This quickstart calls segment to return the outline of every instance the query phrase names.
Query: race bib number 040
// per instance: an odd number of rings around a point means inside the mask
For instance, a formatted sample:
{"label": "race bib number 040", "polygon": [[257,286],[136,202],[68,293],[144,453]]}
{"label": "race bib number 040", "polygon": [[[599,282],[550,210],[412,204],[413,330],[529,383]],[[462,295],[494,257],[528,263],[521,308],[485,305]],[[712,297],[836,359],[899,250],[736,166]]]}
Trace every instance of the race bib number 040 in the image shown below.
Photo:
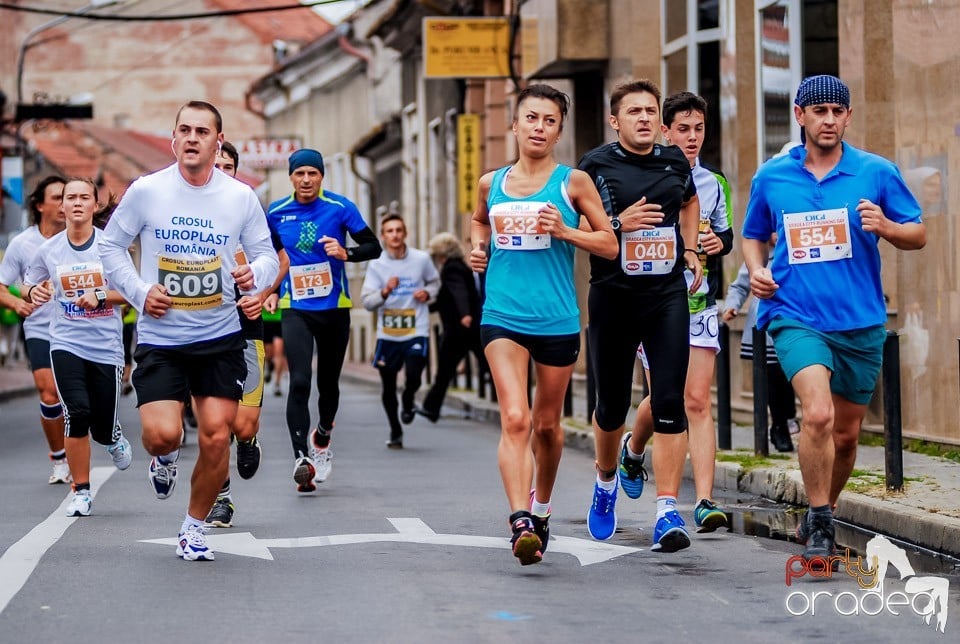
{"label": "race bib number 040", "polygon": [[222,304],[222,289],[221,260],[220,256],[199,260],[166,257],[158,256],[158,278],[173,301],[172,308],[186,310],[202,310],[216,308]]}
{"label": "race bib number 040", "polygon": [[829,210],[782,214],[787,243],[789,264],[800,264],[833,261],[852,257],[852,248],[850,232],[849,217],[847,207]]}
{"label": "race bib number 040", "polygon": [[550,248],[551,244],[551,237],[540,228],[539,221],[539,210],[547,204],[543,202],[527,202],[509,202],[497,204],[490,209],[489,216],[492,228],[494,244],[496,248],[504,250],[540,250]]}
{"label": "race bib number 040", "polygon": [[330,262],[322,262],[316,264],[296,266],[291,266],[289,271],[291,282],[292,299],[300,300],[324,297],[332,293],[332,275]]}
{"label": "race bib number 040", "polygon": [[677,245],[676,230],[672,227],[662,227],[649,230],[644,230],[622,233],[621,238],[621,267],[626,275],[658,275],[669,274],[675,266]]}
{"label": "race bib number 040", "polygon": [[383,309],[382,322],[382,329],[384,334],[395,337],[402,337],[415,335],[416,331],[416,320],[415,309]]}

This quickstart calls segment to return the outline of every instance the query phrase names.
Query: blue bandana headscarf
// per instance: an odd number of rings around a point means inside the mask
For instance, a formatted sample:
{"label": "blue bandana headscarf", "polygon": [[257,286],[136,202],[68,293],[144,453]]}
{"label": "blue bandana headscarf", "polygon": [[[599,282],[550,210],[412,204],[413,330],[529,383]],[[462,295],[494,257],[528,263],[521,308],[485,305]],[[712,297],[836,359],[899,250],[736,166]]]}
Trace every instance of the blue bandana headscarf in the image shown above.
{"label": "blue bandana headscarf", "polygon": [[[804,108],[811,105],[824,104],[835,104],[850,108],[850,92],[846,84],[836,77],[831,75],[818,75],[805,78],[798,87],[794,105]],[[801,142],[805,142],[805,132],[801,127]]]}

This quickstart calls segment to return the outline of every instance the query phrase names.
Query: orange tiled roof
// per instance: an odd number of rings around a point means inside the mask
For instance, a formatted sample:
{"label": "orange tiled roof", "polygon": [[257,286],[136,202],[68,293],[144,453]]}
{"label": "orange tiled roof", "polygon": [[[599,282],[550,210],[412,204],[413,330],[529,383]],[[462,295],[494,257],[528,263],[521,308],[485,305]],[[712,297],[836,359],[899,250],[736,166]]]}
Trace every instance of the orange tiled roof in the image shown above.
{"label": "orange tiled roof", "polygon": [[[310,8],[306,7],[300,9],[294,9],[272,12],[241,14],[232,17],[240,21],[249,29],[258,35],[263,43],[268,44],[277,39],[300,42],[306,44],[333,30],[333,26]],[[231,10],[277,6],[291,6],[291,0],[210,0],[212,5],[223,10]]]}
{"label": "orange tiled roof", "polygon": [[[140,176],[160,169],[175,161],[170,145],[170,138],[131,130],[102,127],[84,121],[47,122],[46,127],[25,133],[26,138],[30,139],[47,162],[66,176],[101,177],[106,191],[121,196],[131,182]],[[254,187],[258,186],[263,180],[258,176],[240,171],[237,178]]]}

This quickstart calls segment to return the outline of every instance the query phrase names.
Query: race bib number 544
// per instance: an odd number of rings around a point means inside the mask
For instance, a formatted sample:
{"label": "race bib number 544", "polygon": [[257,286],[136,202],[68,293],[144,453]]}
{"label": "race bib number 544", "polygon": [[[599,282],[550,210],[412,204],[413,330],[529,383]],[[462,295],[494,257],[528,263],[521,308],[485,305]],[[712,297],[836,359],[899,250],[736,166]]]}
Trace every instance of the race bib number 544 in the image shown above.
{"label": "race bib number 544", "polygon": [[199,260],[184,259],[158,256],[158,281],[163,285],[172,301],[172,308],[187,310],[201,310],[219,307],[222,303],[222,291],[221,260],[220,256]]}

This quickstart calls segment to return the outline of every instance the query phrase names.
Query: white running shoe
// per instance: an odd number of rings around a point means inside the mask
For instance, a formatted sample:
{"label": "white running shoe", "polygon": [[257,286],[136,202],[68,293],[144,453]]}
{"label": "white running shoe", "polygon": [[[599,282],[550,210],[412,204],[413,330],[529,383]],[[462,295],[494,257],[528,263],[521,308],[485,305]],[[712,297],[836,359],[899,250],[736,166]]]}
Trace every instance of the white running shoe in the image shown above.
{"label": "white running shoe", "polygon": [[172,493],[176,483],[177,473],[177,468],[176,463],[164,464],[160,462],[158,457],[153,457],[149,465],[148,472],[148,479],[157,498],[164,499],[169,497]]}
{"label": "white running shoe", "polygon": [[52,473],[48,480],[49,484],[68,484],[72,482],[72,478],[66,457],[59,459],[52,459]]}
{"label": "white running shoe", "polygon": [[66,511],[67,517],[83,517],[91,515],[92,501],[89,490],[79,490],[74,492],[73,497]]}
{"label": "white running shoe", "polygon": [[303,493],[308,493],[316,490],[316,485],[314,481],[316,470],[313,460],[307,457],[301,455],[295,462],[295,467],[293,473],[294,480],[297,484],[297,491]]}
{"label": "white running shoe", "polygon": [[118,470],[124,470],[128,468],[132,461],[132,449],[130,443],[125,437],[121,435],[120,439],[112,445],[106,447],[107,452],[111,455],[114,464]]}
{"label": "white running shoe", "polygon": [[308,443],[309,455],[314,464],[315,470],[314,482],[319,483],[323,483],[329,476],[332,470],[332,453],[329,446],[322,448],[316,446],[315,439],[318,432],[317,428],[313,428],[309,433],[307,443]]}
{"label": "white running shoe", "polygon": [[202,526],[197,528],[188,530],[179,534],[177,550],[176,551],[177,556],[185,560],[192,561],[213,561],[215,557],[214,552],[207,546],[206,539],[205,528]]}

